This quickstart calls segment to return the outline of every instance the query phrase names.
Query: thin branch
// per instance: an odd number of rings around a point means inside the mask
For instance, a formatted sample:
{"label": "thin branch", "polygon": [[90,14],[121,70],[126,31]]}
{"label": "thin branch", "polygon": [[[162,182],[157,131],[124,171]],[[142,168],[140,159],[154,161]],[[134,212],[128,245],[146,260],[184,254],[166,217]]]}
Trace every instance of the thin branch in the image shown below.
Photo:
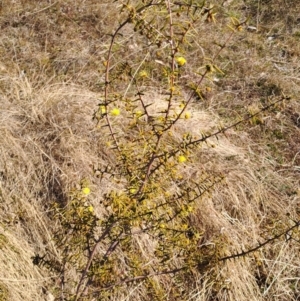
{"label": "thin branch", "polygon": [[269,239],[268,239],[262,243],[260,243],[256,246],[252,248],[242,252],[234,254],[224,257],[220,258],[219,261],[224,261],[241,257],[245,257],[245,256],[250,254],[260,249],[266,245],[278,239],[283,236],[288,234],[288,232],[289,232],[296,228],[300,226],[300,221],[296,222],[295,221],[295,225],[276,235],[275,235]]}
{"label": "thin branch", "polygon": [[81,296],[84,290],[84,288],[81,293],[80,291],[81,287],[88,272],[92,262],[96,253],[97,248],[101,241],[108,235],[112,228],[114,224],[112,224],[108,226],[99,238],[95,244],[89,256],[88,261],[82,273],[76,289],[76,292],[74,301],[78,301]]}

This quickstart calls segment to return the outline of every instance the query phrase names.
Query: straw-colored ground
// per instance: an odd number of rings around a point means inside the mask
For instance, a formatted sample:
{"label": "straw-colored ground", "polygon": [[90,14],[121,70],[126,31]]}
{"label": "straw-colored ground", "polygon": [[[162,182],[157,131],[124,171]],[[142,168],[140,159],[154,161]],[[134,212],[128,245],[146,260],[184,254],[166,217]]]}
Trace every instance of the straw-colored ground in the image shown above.
{"label": "straw-colored ground", "polygon": [[[59,222],[52,218],[53,203],[65,204],[72,189],[79,187],[81,179],[89,179],[92,193],[89,197],[99,217],[106,211],[99,205],[105,194],[117,184],[113,181],[101,182],[94,172],[95,168],[115,163],[113,155],[106,146],[106,139],[92,118],[103,92],[104,62],[110,39],[109,35],[117,25],[118,1],[62,1],[3,0],[1,4],[0,23],[0,156],[0,301],[23,301],[64,299],[59,293],[59,276],[45,267],[32,264],[34,256],[48,252],[59,259],[60,254],[53,238]],[[202,65],[201,57],[214,52],[212,41],[220,39],[223,34],[220,30],[225,12],[242,19],[249,17],[249,28],[237,33],[218,59],[218,65],[227,75],[205,82],[201,99],[195,99],[190,110],[193,116],[188,120],[182,120],[174,127],[171,141],[177,141],[185,131],[199,136],[199,131],[215,131],[220,124],[228,125],[268,104],[267,99],[277,100],[284,93],[292,98],[251,120],[231,129],[217,139],[213,138],[208,141],[209,145],[195,151],[183,172],[191,180],[203,172],[224,174],[225,179],[197,203],[197,208],[191,219],[195,226],[203,232],[200,244],[208,247],[217,241],[225,243],[223,257],[246,250],[269,238],[270,234],[300,221],[300,60],[300,30],[299,1],[276,0],[271,4],[256,0],[247,1],[233,0],[216,6],[221,22],[210,26],[205,33],[199,29],[197,40],[200,44],[184,54],[187,59],[186,76],[182,80],[188,82],[194,75],[191,68]],[[298,228],[291,240],[282,237],[241,259],[229,260],[210,270],[196,273],[185,299],[196,301],[217,300],[300,301],[300,237]],[[123,287],[113,295],[114,300],[149,300],[146,286],[138,282],[133,286]],[[159,110],[164,98],[156,74],[153,66],[153,78],[145,83],[146,88],[145,99],[154,103],[153,109]],[[147,235],[138,235],[134,241],[146,259],[153,260],[155,242]],[[116,61],[140,55],[144,49],[130,34],[123,39],[129,48]],[[155,281],[167,291],[163,300],[172,300],[172,275],[154,276]],[[115,119],[116,126],[122,124],[122,114]],[[123,252],[117,250],[121,263]],[[103,300],[98,296],[93,300]]]}

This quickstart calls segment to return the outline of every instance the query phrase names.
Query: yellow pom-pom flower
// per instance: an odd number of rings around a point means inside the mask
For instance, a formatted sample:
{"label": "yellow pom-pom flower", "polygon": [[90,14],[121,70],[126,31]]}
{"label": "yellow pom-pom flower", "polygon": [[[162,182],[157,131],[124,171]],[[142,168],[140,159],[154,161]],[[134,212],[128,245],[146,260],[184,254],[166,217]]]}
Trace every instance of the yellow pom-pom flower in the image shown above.
{"label": "yellow pom-pom flower", "polygon": [[183,57],[181,56],[176,58],[176,62],[180,67],[186,64],[186,59]]}
{"label": "yellow pom-pom flower", "polygon": [[93,213],[94,211],[94,207],[91,205],[87,207],[87,208],[90,213]]}
{"label": "yellow pom-pom flower", "polygon": [[139,72],[139,77],[142,78],[147,78],[148,76],[148,74],[146,70],[143,70]]}
{"label": "yellow pom-pom flower", "polygon": [[188,160],[187,159],[184,155],[180,155],[179,157],[178,155],[178,162],[180,163],[184,163]]}
{"label": "yellow pom-pom flower", "polygon": [[190,119],[191,117],[191,112],[187,111],[189,112],[185,112],[184,117],[186,119]]}
{"label": "yellow pom-pom flower", "polygon": [[132,188],[129,190],[130,194],[134,194],[138,191],[134,188]]}
{"label": "yellow pom-pom flower", "polygon": [[158,226],[162,229],[165,229],[166,227],[167,226],[163,223]]}
{"label": "yellow pom-pom flower", "polygon": [[179,106],[180,109],[182,109],[187,105],[183,102],[181,102]]}
{"label": "yellow pom-pom flower", "polygon": [[86,187],[82,188],[82,193],[85,195],[89,195],[90,193],[90,188]]}
{"label": "yellow pom-pom flower", "polygon": [[134,113],[137,118],[140,118],[143,114],[144,113],[140,110],[138,110]]}
{"label": "yellow pom-pom flower", "polygon": [[120,109],[116,108],[113,108],[110,112],[111,115],[114,116],[119,116],[120,114]]}

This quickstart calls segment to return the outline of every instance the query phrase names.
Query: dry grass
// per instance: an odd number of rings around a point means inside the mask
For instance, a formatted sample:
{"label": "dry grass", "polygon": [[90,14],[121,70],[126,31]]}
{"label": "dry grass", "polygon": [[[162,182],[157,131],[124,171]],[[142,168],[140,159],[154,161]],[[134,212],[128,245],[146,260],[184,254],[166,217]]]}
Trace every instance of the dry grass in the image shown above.
{"label": "dry grass", "polygon": [[[57,274],[33,266],[31,257],[46,250],[59,259],[59,253],[51,238],[57,226],[56,222],[49,219],[52,202],[66,204],[70,190],[77,186],[84,177],[91,181],[92,199],[97,216],[105,215],[105,209],[98,205],[103,195],[118,184],[110,181],[100,183],[93,171],[109,162],[114,164],[114,158],[105,145],[106,138],[94,124],[92,117],[100,96],[103,71],[103,56],[107,51],[109,39],[107,35],[115,27],[117,6],[109,1],[37,1],[3,1],[0,21],[1,37],[0,87],[1,91],[0,124],[0,300],[26,301],[47,299],[48,292],[55,293],[59,286]],[[212,194],[198,202],[196,212],[191,218],[195,226],[204,233],[200,248],[207,248],[216,243],[223,242],[222,257],[248,248],[267,238],[266,232],[299,219],[300,213],[300,156],[299,101],[297,97],[300,91],[299,63],[300,45],[299,41],[300,23],[296,7],[286,1],[277,0],[270,14],[267,6],[254,1],[246,6],[239,1],[233,1],[225,7],[219,7],[221,15],[227,9],[241,17],[250,14],[250,24],[258,28],[256,32],[245,31],[237,35],[231,46],[224,50],[217,64],[227,74],[216,81],[204,82],[213,90],[204,92],[204,100],[193,102],[192,117],[188,122],[181,120],[175,128],[170,143],[180,138],[185,131],[197,136],[202,131],[216,129],[220,123],[228,125],[251,110],[266,104],[268,97],[275,97],[283,93],[291,95],[292,100],[259,117],[261,121],[229,130],[226,136],[209,140],[209,145],[192,154],[194,163],[186,166],[185,177],[193,178],[204,172],[223,173],[226,181],[216,187]],[[225,300],[291,301],[300,300],[300,261],[299,254],[300,244],[292,240],[280,240],[241,260],[228,261],[202,273],[195,274],[188,295],[190,301]],[[211,31],[205,42],[201,31],[190,53],[186,53],[188,65],[183,81],[191,82],[194,75],[189,66],[200,67],[204,62],[203,57],[215,51],[208,39],[217,40],[229,32],[215,33]],[[156,102],[153,108],[157,109],[163,104],[158,77],[160,67],[155,64],[152,68],[153,77],[144,84],[148,88],[147,100]],[[128,289],[124,287],[115,293],[115,300],[147,300],[147,286],[138,283]],[[155,262],[154,247],[157,242],[145,234],[135,236],[135,247],[146,260]],[[169,288],[169,293],[163,297],[171,301],[172,289],[176,284],[174,278],[165,275],[153,277],[153,285]],[[125,55],[143,57],[146,46],[140,46],[138,37],[136,42],[140,48],[127,54],[126,48],[132,49],[132,39],[126,35],[123,42]],[[117,250],[121,266],[126,264],[122,252]],[[117,65],[120,58],[114,58]],[[123,119],[115,119],[121,124]]]}

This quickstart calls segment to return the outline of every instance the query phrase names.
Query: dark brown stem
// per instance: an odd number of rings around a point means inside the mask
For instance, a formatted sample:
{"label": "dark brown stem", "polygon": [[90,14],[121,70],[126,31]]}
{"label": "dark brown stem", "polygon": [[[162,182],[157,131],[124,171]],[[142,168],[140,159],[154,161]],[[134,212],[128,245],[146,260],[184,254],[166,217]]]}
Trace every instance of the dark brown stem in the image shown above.
{"label": "dark brown stem", "polygon": [[151,277],[162,275],[175,274],[179,272],[187,269],[187,267],[180,267],[182,268],[177,268],[175,269],[158,272],[151,273],[134,277],[121,280],[119,282],[109,285],[106,286],[99,289],[98,290],[98,291],[107,290],[112,288],[118,286],[136,281],[141,281]]}
{"label": "dark brown stem", "polygon": [[80,293],[80,290],[83,284],[85,278],[88,272],[92,262],[96,253],[97,248],[100,243],[109,233],[114,224],[110,224],[112,225],[109,225],[98,239],[93,248],[90,254],[86,265],[84,270],[81,275],[81,277],[78,283],[76,290],[75,298],[74,301],[78,301],[81,296],[84,290],[84,288]]}
{"label": "dark brown stem", "polygon": [[[108,102],[109,91],[110,79],[109,74],[110,76],[110,63],[112,55],[112,49],[116,38],[119,33],[124,26],[132,21],[132,16],[129,16],[126,20],[121,23],[113,34],[111,40],[109,48],[106,62],[105,79],[104,100],[105,104],[105,108],[107,108]],[[108,112],[106,112],[105,118],[112,138],[113,138],[114,142],[119,153],[121,153],[121,151],[114,132],[113,131]],[[154,4],[152,0],[151,2],[143,6],[136,11],[136,13],[140,13],[144,10],[149,7],[158,4]]]}
{"label": "dark brown stem", "polygon": [[220,258],[219,261],[226,261],[231,259],[235,259],[240,257],[244,257],[260,249],[266,245],[274,241],[287,234],[294,229],[300,226],[300,221],[298,221],[294,223],[296,224],[286,230],[276,235],[275,235],[269,239],[266,240],[262,243],[258,243],[258,245],[252,248],[245,251],[242,250],[242,252],[234,254],[224,257]]}

